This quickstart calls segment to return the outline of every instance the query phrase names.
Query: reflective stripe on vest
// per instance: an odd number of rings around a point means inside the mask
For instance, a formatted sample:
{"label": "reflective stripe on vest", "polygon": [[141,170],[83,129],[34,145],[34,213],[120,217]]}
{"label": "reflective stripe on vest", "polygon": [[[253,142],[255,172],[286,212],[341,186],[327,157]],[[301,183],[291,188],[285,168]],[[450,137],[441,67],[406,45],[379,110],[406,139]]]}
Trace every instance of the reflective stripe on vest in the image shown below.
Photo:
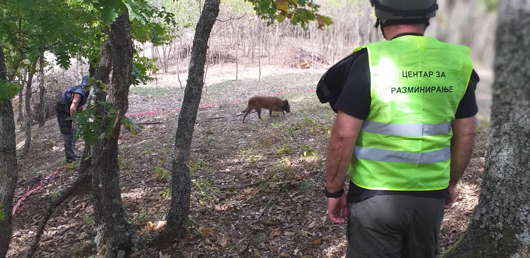
{"label": "reflective stripe on vest", "polygon": [[434,38],[419,36],[403,36],[393,40],[369,44],[364,46],[368,51],[371,79],[371,104],[369,113],[358,136],[353,156],[350,163],[349,171],[351,179],[355,184],[366,189],[409,190],[419,191],[444,189],[448,186],[450,173],[450,141],[452,137],[451,126],[458,106],[467,88],[473,65],[469,57],[469,48],[440,42]]}
{"label": "reflective stripe on vest", "polygon": [[448,122],[439,124],[390,124],[382,123],[371,121],[365,121],[362,127],[362,131],[380,134],[400,136],[424,136],[440,134],[446,134],[450,133],[451,129],[452,122]]}
{"label": "reflective stripe on vest", "polygon": [[413,153],[394,151],[373,148],[363,147],[355,147],[355,157],[359,159],[363,159],[375,161],[392,162],[421,163],[434,163],[442,161],[450,160],[450,149],[449,147],[439,150],[430,152],[420,153]]}

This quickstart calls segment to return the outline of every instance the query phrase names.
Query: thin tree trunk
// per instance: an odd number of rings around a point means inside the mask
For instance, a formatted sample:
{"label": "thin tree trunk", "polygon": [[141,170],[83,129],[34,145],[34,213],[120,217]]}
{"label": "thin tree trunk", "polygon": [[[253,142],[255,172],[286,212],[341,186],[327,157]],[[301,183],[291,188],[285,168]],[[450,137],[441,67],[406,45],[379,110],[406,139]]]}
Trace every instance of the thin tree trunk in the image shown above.
{"label": "thin tree trunk", "polygon": [[[16,122],[18,123],[22,123],[20,122],[24,121],[23,104],[23,93],[21,89],[18,94],[19,103],[18,106],[18,116]],[[22,86],[23,84],[24,86],[25,82],[26,73],[23,73],[24,75],[22,80],[20,82]]]}
{"label": "thin tree trunk", "polygon": [[[119,181],[118,144],[122,119],[128,108],[128,98],[132,68],[133,49],[131,35],[131,29],[127,9],[121,14],[110,27],[109,38],[111,48],[112,72],[110,88],[108,94],[107,100],[117,111],[116,118],[111,118],[108,113],[103,114],[103,125],[111,123],[112,129],[108,138],[104,133],[100,134],[99,141],[93,148],[92,176],[97,184],[93,190],[95,198],[99,195],[99,202],[95,199],[94,206],[101,205],[97,208],[103,227],[104,241],[106,248],[105,258],[129,256],[135,247],[134,232],[127,219],[127,215],[122,203]],[[97,113],[101,113],[99,109]]]}
{"label": "thin tree trunk", "polygon": [[[238,57],[238,53],[239,45],[237,41],[236,43],[236,61],[235,59],[236,65],[236,75],[235,79],[237,82],[238,78],[238,65],[239,64],[238,60],[239,62]],[[237,38],[236,40],[238,40]]]}
{"label": "thin tree trunk", "polygon": [[[12,232],[12,208],[14,193],[16,186],[18,174],[18,169],[16,151],[15,128],[13,112],[11,100],[0,100],[0,203],[5,214],[4,220],[0,220],[0,257],[5,257],[10,243]],[[2,47],[0,45],[0,79],[6,81],[7,70]]]}
{"label": "thin tree trunk", "polygon": [[206,48],[205,61],[205,66],[204,73],[202,79],[203,77],[203,86],[205,83],[207,74],[209,66],[208,56],[209,52],[208,46],[210,45],[210,39],[207,40],[208,43]]}
{"label": "thin tree trunk", "polygon": [[176,50],[174,51],[176,56],[176,70],[177,78],[179,82],[180,88],[183,88],[182,82],[180,78],[180,49],[182,49],[182,40],[180,37],[180,46],[178,51]]}
{"label": "thin tree trunk", "polygon": [[36,65],[38,60],[37,59],[32,63],[30,71],[28,73],[28,80],[26,85],[25,98],[25,107],[26,111],[25,116],[25,135],[26,137],[22,153],[23,155],[27,155],[29,151],[30,148],[32,135],[31,134],[31,124],[32,120],[31,105],[31,98],[32,92],[31,90],[34,73],[36,69]]}
{"label": "thin tree trunk", "polygon": [[445,257],[530,257],[530,96],[530,62],[530,51],[530,41],[526,40],[530,34],[530,1],[500,1],[496,41],[495,80],[493,87],[492,115],[483,182],[479,202],[470,221],[467,232],[445,255]]}
{"label": "thin tree trunk", "polygon": [[261,35],[262,33],[261,22],[258,26],[260,27],[258,31],[258,62],[259,74],[258,81],[262,80],[261,79],[261,52],[262,44]]}
{"label": "thin tree trunk", "polygon": [[44,67],[45,63],[44,54],[44,50],[41,50],[41,51],[39,59],[39,120],[39,127],[43,127],[45,123],[46,119],[46,113],[45,92],[45,86]]}
{"label": "thin tree trunk", "polygon": [[190,204],[191,182],[190,171],[188,167],[192,138],[203,87],[204,66],[206,60],[207,44],[211,31],[219,12],[220,0],[206,0],[200,17],[196,27],[195,36],[193,41],[192,52],[188,74],[188,80],[181,111],[178,120],[174,151],[174,156],[171,170],[172,174],[171,183],[172,195],[169,212],[167,218],[167,223],[164,234],[173,237],[185,233],[185,226],[188,220]]}

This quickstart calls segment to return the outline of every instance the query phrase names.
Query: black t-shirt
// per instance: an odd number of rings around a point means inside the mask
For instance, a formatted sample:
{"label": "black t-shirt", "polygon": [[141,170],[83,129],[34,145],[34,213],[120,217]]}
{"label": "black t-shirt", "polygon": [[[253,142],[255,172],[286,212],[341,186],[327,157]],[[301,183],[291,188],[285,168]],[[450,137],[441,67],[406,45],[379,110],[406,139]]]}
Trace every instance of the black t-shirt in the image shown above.
{"label": "black t-shirt", "polygon": [[[370,90],[370,72],[368,56],[366,49],[362,49],[355,53],[353,58],[348,61],[337,64],[337,68],[345,72],[346,68],[349,72],[341,73],[345,76],[343,89],[333,107],[334,110],[338,110],[362,120],[366,119],[369,113],[371,103]],[[350,185],[348,195],[348,202],[360,202],[376,195],[392,195],[396,194],[445,199],[449,196],[448,190],[446,189],[431,191],[400,191],[378,190],[370,190],[359,187],[350,181]],[[475,71],[473,70],[467,90],[458,106],[455,116],[456,119],[468,118],[477,114],[478,110],[476,102],[475,92],[476,86],[480,79]]]}

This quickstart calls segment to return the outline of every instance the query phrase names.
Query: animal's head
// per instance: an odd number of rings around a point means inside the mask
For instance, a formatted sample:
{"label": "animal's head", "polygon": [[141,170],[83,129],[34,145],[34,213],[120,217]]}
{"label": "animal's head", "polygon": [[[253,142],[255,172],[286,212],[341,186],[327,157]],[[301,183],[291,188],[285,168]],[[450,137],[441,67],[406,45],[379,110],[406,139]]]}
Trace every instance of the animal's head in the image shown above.
{"label": "animal's head", "polygon": [[284,100],[283,102],[284,110],[288,113],[290,113],[290,106],[288,100]]}

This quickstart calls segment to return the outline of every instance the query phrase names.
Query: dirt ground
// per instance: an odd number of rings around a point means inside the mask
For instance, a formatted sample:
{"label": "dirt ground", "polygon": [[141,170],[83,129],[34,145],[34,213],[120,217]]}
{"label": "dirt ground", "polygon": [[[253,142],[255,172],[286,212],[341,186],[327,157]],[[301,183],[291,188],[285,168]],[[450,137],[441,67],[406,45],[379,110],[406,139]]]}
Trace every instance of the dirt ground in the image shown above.
{"label": "dirt ground", "polygon": [[[170,244],[170,248],[160,249],[153,246],[151,241],[163,224],[169,205],[169,172],[178,112],[171,112],[131,117],[138,123],[144,123],[144,130],[140,135],[132,136],[127,132],[122,132],[123,137],[120,141],[121,188],[123,201],[140,241],[140,248],[132,257],[343,257],[346,245],[345,226],[332,223],[326,216],[326,200],[321,191],[324,186],[326,148],[334,115],[329,106],[320,104],[313,90],[324,70],[301,70],[270,66],[262,67],[260,81],[258,67],[240,69],[236,82],[234,65],[210,66],[201,104],[216,104],[200,110],[193,139],[191,167],[193,181],[189,237]],[[95,251],[92,211],[89,195],[72,198],[57,209],[48,223],[35,257],[90,257]],[[455,242],[466,227],[468,219],[477,203],[484,163],[487,119],[489,113],[491,73],[482,77],[485,86],[478,89],[477,98],[481,107],[481,127],[472,161],[458,190],[459,196],[453,208],[446,212],[441,233],[442,250]],[[38,186],[38,181],[29,179],[48,175],[64,164],[62,144],[55,120],[51,118],[43,128],[34,127],[31,153],[19,159],[20,171],[19,182],[15,195],[17,200],[27,191]],[[56,194],[71,183],[77,176],[75,165],[61,171],[22,203],[14,218],[14,233],[8,257],[22,257],[35,232],[46,205],[46,196]],[[131,88],[129,113],[171,110],[179,107],[184,93],[175,74],[159,75],[160,81],[146,86]],[[262,122],[258,120],[256,114],[250,114],[245,124],[237,114],[246,107],[245,100],[254,95],[271,95],[284,92],[278,96],[290,100],[292,113],[283,116],[277,113],[270,119],[265,111]],[[17,143],[23,144],[21,132]],[[83,146],[81,141],[77,147],[81,151]]]}

